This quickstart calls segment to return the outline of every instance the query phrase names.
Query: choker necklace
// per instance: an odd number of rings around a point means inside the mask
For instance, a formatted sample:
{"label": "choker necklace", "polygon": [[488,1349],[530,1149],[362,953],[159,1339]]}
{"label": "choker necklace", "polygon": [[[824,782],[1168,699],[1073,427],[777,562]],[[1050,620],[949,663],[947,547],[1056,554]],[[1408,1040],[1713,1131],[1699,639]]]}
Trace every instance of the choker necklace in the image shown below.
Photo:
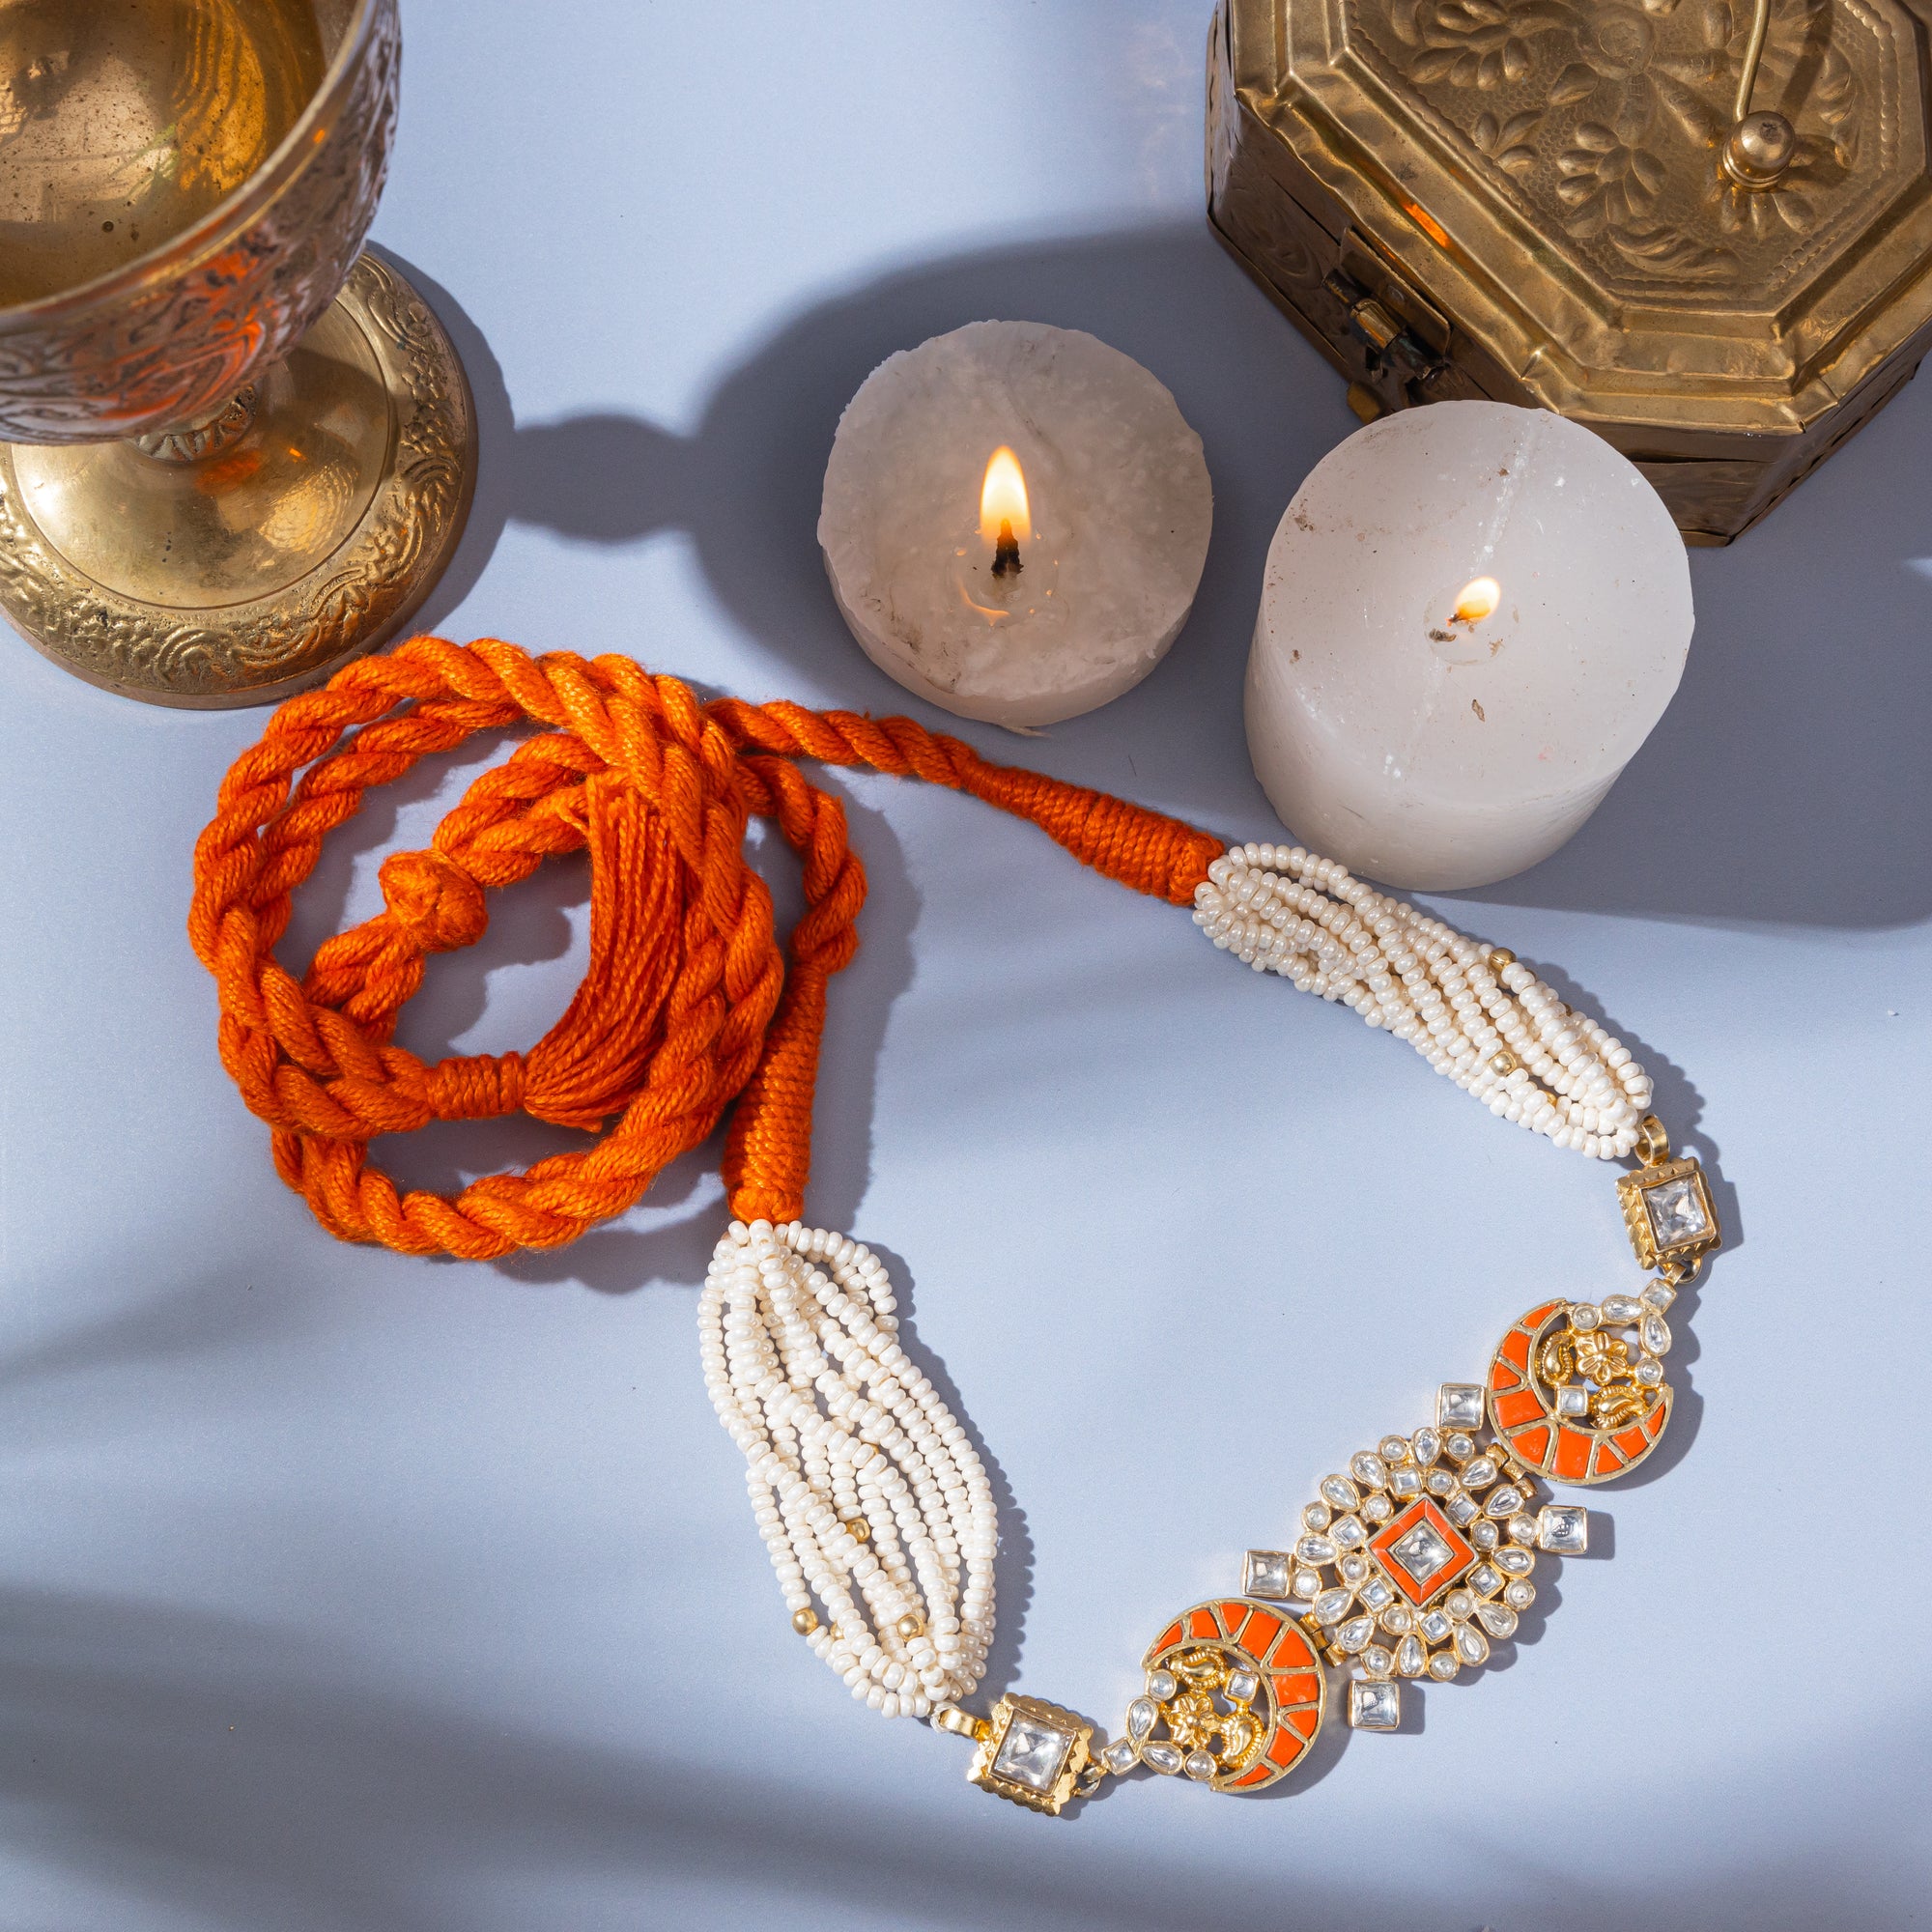
{"label": "choker necklace", "polygon": [[718,1413],[745,1455],[753,1508],[800,1634],[860,1698],[888,1715],[923,1716],[978,1745],[968,1776],[984,1790],[1049,1814],[1140,1766],[1242,1795],[1262,1791],[1294,1769],[1325,1719],[1328,1665],[1346,1672],[1346,1722],[1360,1730],[1397,1729],[1405,1679],[1446,1682],[1482,1665],[1534,1600],[1537,1556],[1584,1552],[1587,1510],[1540,1498],[1538,1478],[1587,1486],[1624,1473],[1651,1454],[1673,1402],[1664,1368],[1675,1291],[1720,1240],[1700,1163],[1671,1157],[1644,1071],[1605,1030],[1573,1010],[1506,950],[1486,948],[1300,848],[1246,843],[1215,861],[1196,894],[1195,922],[1217,946],[1396,1035],[1493,1113],[1594,1158],[1638,1160],[1617,1183],[1638,1264],[1656,1274],[1637,1293],[1539,1304],[1508,1329],[1481,1381],[1442,1383],[1430,1425],[1380,1439],[1321,1479],[1290,1549],[1249,1549],[1238,1590],[1185,1609],[1158,1634],[1144,1656],[1145,1687],[1112,1743],[1082,1718],[1035,1697],[1007,1693],[984,1718],[964,1711],[991,1642],[996,1526],[990,1486],[965,1434],[895,1342],[890,1280],[877,1259],[846,1237],[798,1225],[734,1224],[717,1250],[699,1312],[705,1376]]}
{"label": "choker necklace", "polygon": [[[283,704],[224,780],[216,817],[198,841],[190,937],[221,994],[221,1054],[247,1105],[270,1125],[276,1168],[338,1237],[477,1259],[560,1244],[629,1205],[736,1101],[723,1164],[734,1219],[716,1250],[698,1308],[703,1371],[714,1406],[747,1460],[747,1489],[796,1632],[860,1700],[888,1716],[921,1718],[976,1745],[968,1776],[987,1791],[1048,1814],[1140,1767],[1245,1795],[1293,1771],[1325,1718],[1336,1670],[1352,1728],[1395,1730],[1406,1680],[1452,1681],[1515,1634],[1539,1560],[1586,1548],[1587,1511],[1543,1498],[1541,1483],[1587,1486],[1623,1474],[1652,1453],[1671,1415],[1669,1307],[1721,1237],[1700,1163],[1672,1156],[1642,1068],[1599,1024],[1573,1010],[1506,950],[1491,950],[1296,846],[1219,844],[1196,829],[1110,796],[998,765],[913,722],[696,697],[627,658],[530,657],[510,644],[419,639]],[[967,1711],[992,1639],[998,1526],[991,1487],[966,1433],[900,1345],[889,1273],[864,1245],[801,1221],[826,981],[851,958],[865,882],[837,800],[802,778],[799,757],[942,782],[1034,821],[1086,864],[1150,895],[1185,905],[1213,945],[1392,1032],[1495,1114],[1595,1159],[1635,1162],[1616,1182],[1644,1285],[1596,1302],[1544,1301],[1509,1326],[1481,1379],[1440,1385],[1433,1422],[1362,1450],[1320,1482],[1289,1548],[1249,1550],[1238,1589],[1182,1610],[1152,1639],[1120,1738],[1043,1699],[1008,1692],[983,1717]],[[423,1061],[393,1044],[395,1019],[433,952],[472,943],[488,925],[484,890],[526,878],[546,856],[582,849],[591,860],[591,969],[564,1019],[529,1053]],[[424,851],[390,855],[381,869],[385,910],[323,946],[299,981],[274,959],[294,892],[364,791],[484,727],[547,726],[473,782]],[[588,1149],[477,1181],[454,1197],[399,1192],[365,1157],[377,1134],[516,1111],[605,1134]],[[769,815],[803,859],[807,908],[781,959],[768,894],[741,850],[752,814]]]}

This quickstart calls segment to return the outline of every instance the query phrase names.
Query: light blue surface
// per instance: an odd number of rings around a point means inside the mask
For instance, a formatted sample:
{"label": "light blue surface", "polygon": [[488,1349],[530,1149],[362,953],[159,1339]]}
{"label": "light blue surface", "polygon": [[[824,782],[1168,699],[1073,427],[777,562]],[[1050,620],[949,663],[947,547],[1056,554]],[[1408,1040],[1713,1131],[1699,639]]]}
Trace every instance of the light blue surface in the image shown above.
{"label": "light blue surface", "polygon": [[[696,1363],[694,1288],[722,1219],[710,1153],[685,1161],[649,1208],[545,1261],[441,1266],[334,1245],[281,1186],[213,1052],[214,996],[183,939],[190,843],[258,715],[177,716],[113,700],[0,638],[5,1138],[0,1199],[0,1924],[25,1932],[525,1932],[525,1928],[1347,1928],[1347,1932],[1651,1932],[1924,1923],[1932,1542],[1923,1531],[1928,995],[1932,385],[1919,383],[1741,546],[1693,557],[1700,622],[1678,701],[1590,827],[1556,859],[1451,916],[1538,964],[1639,1047],[1674,1130],[1715,1156],[1734,1245],[1678,1321],[1680,1405],[1656,1479],[1599,1494],[1598,1535],[1477,1683],[1429,1690],[1419,1736],[1331,1738],[1286,1796],[1244,1804],[1145,1780],[1053,1823],[969,1790],[958,1742],[859,1710],[791,1634]],[[636,654],[717,690],[917,712],[850,644],[823,585],[811,530],[837,412],[884,354],[982,315],[1086,327],[1151,366],[1204,437],[1218,504],[1198,616],[1138,693],[1035,742],[966,727],[986,750],[1179,811],[1231,837],[1272,835],[1240,742],[1239,678],[1266,539],[1299,477],[1351,426],[1336,380],[1211,242],[1200,213],[1201,0],[678,7],[634,0],[410,0],[403,132],[376,236],[425,278],[468,356],[486,429],[476,525],[433,617],[447,633]],[[993,1678],[1118,1722],[1143,1647],[1173,1609],[1236,1581],[1242,1548],[1282,1538],[1315,1478],[1479,1369],[1507,1322],[1544,1294],[1632,1285],[1610,1175],[1489,1119],[1385,1037],[1209,952],[1185,918],[1084,874],[1035,832],[949,794],[841,779],[873,888],[860,961],[834,987],[811,1211],[895,1258],[919,1346],[986,1445],[1006,1519]],[[483,947],[438,962],[403,1036],[425,1051],[526,1044],[562,1010],[584,961],[583,875],[566,865],[501,902]],[[287,955],[371,908],[383,851],[422,843],[471,760],[384,796],[330,844]],[[400,1177],[441,1185],[559,1140],[499,1123],[379,1148]]]}

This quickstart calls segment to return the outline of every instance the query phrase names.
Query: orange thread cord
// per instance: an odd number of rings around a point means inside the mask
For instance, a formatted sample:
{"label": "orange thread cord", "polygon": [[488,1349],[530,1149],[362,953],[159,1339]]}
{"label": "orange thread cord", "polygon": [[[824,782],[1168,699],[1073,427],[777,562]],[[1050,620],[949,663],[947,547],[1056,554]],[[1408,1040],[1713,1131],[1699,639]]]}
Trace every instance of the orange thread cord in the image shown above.
{"label": "orange thread cord", "polygon": [[[666,1165],[705,1139],[736,1099],[722,1167],[734,1215],[781,1222],[800,1217],[809,1167],[812,1101],[828,980],[854,956],[866,881],[838,801],[802,777],[796,759],[873,769],[959,789],[1037,825],[1084,863],[1148,895],[1186,905],[1223,845],[1208,834],[1105,794],[985,761],[968,745],[906,720],[696,696],[623,656],[531,655],[499,639],[461,646],[426,636],[347,667],[322,688],[285,701],[223,780],[216,815],[198,838],[189,938],[219,988],[219,1053],[249,1109],[270,1126],[275,1168],[336,1237],[477,1260],[559,1246],[633,1205]],[[392,1043],[399,1009],[420,985],[428,954],[472,944],[488,927],[487,891],[525,880],[545,858],[588,848],[591,882],[590,968],[566,1015],[529,1052],[424,1061]],[[390,854],[380,869],[385,910],[324,944],[300,980],[274,958],[296,890],[315,867],[325,836],[356,813],[365,792],[473,735],[532,721],[547,727],[473,781],[424,850]],[[398,1189],[367,1158],[371,1139],[444,1121],[516,1113],[604,1134],[588,1148],[477,1180],[453,1197]],[[743,856],[751,816],[771,817],[801,858],[807,905],[781,956],[768,890]]]}

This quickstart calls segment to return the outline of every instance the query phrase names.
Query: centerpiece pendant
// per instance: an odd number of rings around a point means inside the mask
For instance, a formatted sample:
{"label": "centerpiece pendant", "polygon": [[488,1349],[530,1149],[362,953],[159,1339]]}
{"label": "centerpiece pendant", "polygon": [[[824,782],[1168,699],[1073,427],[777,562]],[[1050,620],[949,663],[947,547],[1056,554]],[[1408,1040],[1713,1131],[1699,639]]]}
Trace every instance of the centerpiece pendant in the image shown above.
{"label": "centerpiece pendant", "polygon": [[1442,1384],[1432,1425],[1384,1438],[1320,1481],[1291,1548],[1248,1550],[1239,1594],[1193,1605],[1162,1630],[1143,1658],[1144,1691],[1128,1705],[1121,1736],[1107,1742],[1088,1720],[1037,1699],[1007,1695],[984,1719],[948,1709],[937,1719],[977,1739],[980,1748],[970,1776],[984,1789],[1048,1813],[1140,1767],[1240,1795],[1266,1790],[1302,1761],[1329,1710],[1329,1670],[1341,1672],[1350,1728],[1389,1733],[1402,1728],[1405,1683],[1450,1682],[1484,1665],[1536,1601],[1538,1561],[1587,1551],[1588,1510],[1543,1497],[1538,1480],[1586,1486],[1625,1473],[1652,1452],[1668,1423],[1673,1398],[1663,1369],[1676,1287],[1718,1243],[1718,1225],[1700,1167],[1662,1151],[1620,1182],[1638,1258],[1660,1273],[1637,1293],[1584,1304],[1553,1299],[1526,1312],[1497,1345],[1485,1382]]}

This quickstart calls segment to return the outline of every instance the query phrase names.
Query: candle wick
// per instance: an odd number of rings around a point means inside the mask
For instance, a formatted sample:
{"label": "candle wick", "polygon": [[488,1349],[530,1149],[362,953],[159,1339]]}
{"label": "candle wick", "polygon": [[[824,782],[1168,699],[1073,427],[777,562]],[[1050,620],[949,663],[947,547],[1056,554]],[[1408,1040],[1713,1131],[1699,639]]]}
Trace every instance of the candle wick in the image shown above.
{"label": "candle wick", "polygon": [[1003,578],[1009,574],[1017,574],[1023,567],[1020,556],[1019,546],[1009,520],[1002,520],[998,534],[992,570],[996,577]]}

